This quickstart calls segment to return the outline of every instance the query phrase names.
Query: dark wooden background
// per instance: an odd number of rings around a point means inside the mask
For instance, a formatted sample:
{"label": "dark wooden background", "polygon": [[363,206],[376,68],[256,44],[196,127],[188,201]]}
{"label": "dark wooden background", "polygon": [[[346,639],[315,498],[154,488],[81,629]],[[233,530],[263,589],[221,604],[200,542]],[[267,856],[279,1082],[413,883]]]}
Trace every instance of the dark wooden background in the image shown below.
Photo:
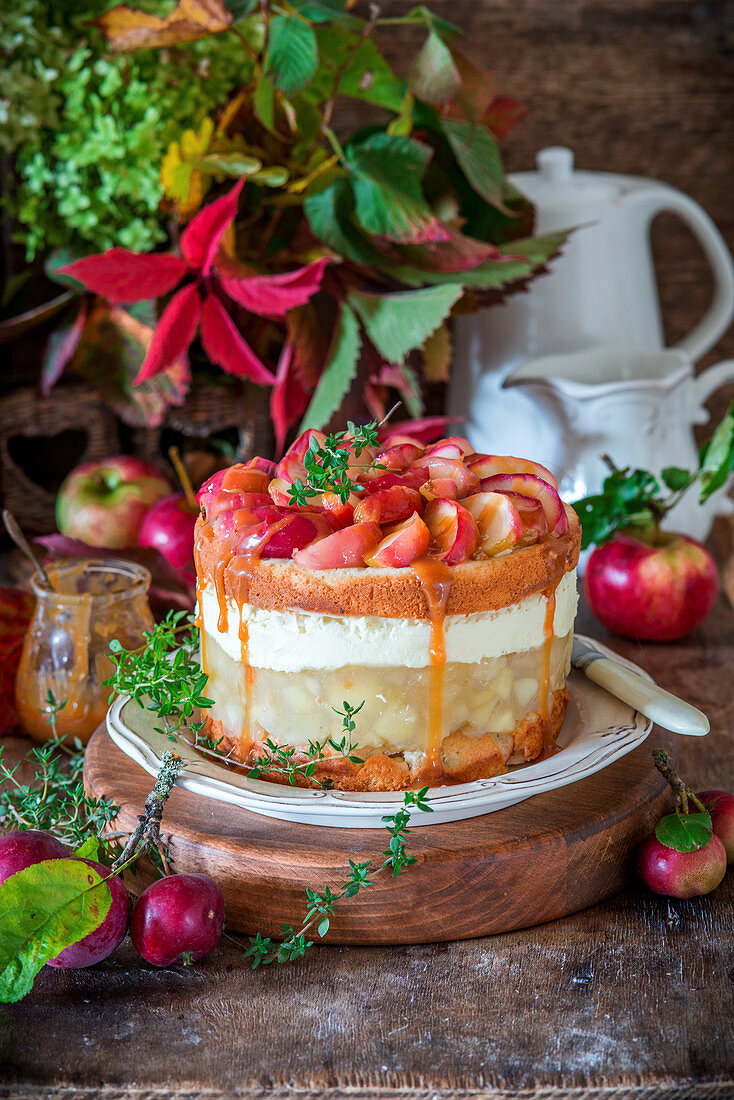
{"label": "dark wooden background", "polygon": [[[466,30],[465,53],[495,71],[500,91],[524,101],[529,113],[502,145],[507,171],[533,169],[536,150],[548,145],[567,145],[574,150],[579,168],[638,174],[658,178],[684,191],[708,210],[734,253],[734,4],[728,0],[433,0],[428,7]],[[667,335],[671,342],[683,336],[704,312],[712,294],[707,264],[687,229],[673,215],[660,215],[653,232]],[[381,33],[387,53],[396,65],[410,55],[415,31],[403,27]],[[734,327],[705,362],[734,355]],[[402,14],[413,6],[409,0],[382,0],[383,15]],[[734,389],[719,394],[718,409],[734,396]]]}

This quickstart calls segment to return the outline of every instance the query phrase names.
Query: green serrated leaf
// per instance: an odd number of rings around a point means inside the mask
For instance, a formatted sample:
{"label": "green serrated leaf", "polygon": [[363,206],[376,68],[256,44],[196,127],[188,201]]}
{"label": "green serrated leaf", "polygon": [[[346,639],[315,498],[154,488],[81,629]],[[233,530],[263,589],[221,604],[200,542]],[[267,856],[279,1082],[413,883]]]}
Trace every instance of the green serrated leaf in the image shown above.
{"label": "green serrated leaf", "polygon": [[689,814],[673,813],[662,818],[655,827],[655,835],[662,844],[677,851],[684,853],[696,851],[706,846],[710,841],[713,834],[711,816],[707,813],[693,813]]}
{"label": "green serrated leaf", "polygon": [[439,272],[421,269],[411,265],[391,265],[390,272],[393,277],[410,286],[458,284],[480,290],[499,289],[519,279],[526,279],[549,261],[558,251],[568,237],[568,232],[562,231],[534,238],[525,239],[502,246],[501,251],[507,255],[508,259],[487,261],[467,271]]}
{"label": "green serrated leaf", "polygon": [[428,337],[440,326],[463,293],[461,285],[445,285],[384,295],[369,294],[354,291],[349,294],[349,301],[358,314],[372,342],[388,362],[400,363],[410,351],[422,347]]}
{"label": "green serrated leaf", "polygon": [[24,997],[32,987],[35,976],[47,962],[100,926],[109,911],[111,900],[110,889],[94,869],[78,860],[56,859],[35,864],[11,876],[0,885],[0,1003],[12,1003]]}
{"label": "green serrated leaf", "polygon": [[309,428],[322,428],[329,420],[339,407],[357,373],[361,340],[357,318],[347,303],[343,302],[340,308],[340,317],[330,356],[299,429],[299,433]]}
{"label": "green serrated leaf", "polygon": [[422,191],[420,181],[431,154],[430,148],[410,138],[378,132],[357,143],[350,143],[345,148],[345,156],[354,195],[356,220],[366,232],[398,242],[415,243],[442,239],[445,235],[442,227],[428,206]]}
{"label": "green serrated leaf", "polygon": [[450,50],[440,35],[431,27],[426,41],[411,67],[410,74],[410,84],[417,97],[425,102],[433,104],[444,104],[454,98],[461,85],[461,78]]}
{"label": "green serrated leaf", "polygon": [[505,205],[503,188],[504,176],[498,143],[489,131],[480,125],[473,125],[469,122],[445,119],[442,123],[442,129],[460,166],[473,189],[487,202],[509,216],[511,212]]}
{"label": "green serrated leaf", "polygon": [[313,30],[308,24],[297,18],[278,15],[271,19],[270,24],[265,72],[272,77],[274,85],[286,95],[294,95],[307,85],[316,71],[318,63],[318,53],[316,37]]}
{"label": "green serrated leaf", "polygon": [[344,258],[360,264],[371,265],[381,262],[381,255],[353,223],[354,201],[350,186],[345,179],[335,181],[323,190],[307,196],[304,203],[304,209],[314,235],[332,248]]}

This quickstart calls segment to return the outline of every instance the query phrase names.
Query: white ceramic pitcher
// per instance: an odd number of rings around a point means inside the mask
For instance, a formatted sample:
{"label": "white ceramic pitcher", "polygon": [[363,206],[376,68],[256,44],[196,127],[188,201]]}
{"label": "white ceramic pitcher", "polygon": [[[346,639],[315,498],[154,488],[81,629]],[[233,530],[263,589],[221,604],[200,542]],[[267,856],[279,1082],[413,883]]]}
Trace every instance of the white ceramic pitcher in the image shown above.
{"label": "white ceramic pitcher", "polygon": [[710,310],[678,346],[695,361],[718,340],[734,317],[734,265],[724,242],[710,218],[697,203],[668,185],[641,177],[573,170],[573,153],[568,149],[557,147],[542,150],[537,157],[538,171],[515,174],[510,180],[536,204],[538,234],[576,226],[561,255],[551,262],[550,273],[534,279],[527,292],[514,295],[504,304],[455,321],[455,354],[449,405],[450,414],[467,418],[467,434],[477,450],[511,454],[513,441],[534,430],[518,393],[503,389],[503,382],[513,369],[540,356],[617,342],[642,349],[662,348],[663,338],[656,281],[649,236],[650,222],[661,211],[674,211],[685,221],[700,242],[712,268],[716,290]]}
{"label": "white ceramic pitcher", "polygon": [[[504,385],[528,404],[524,416],[535,425],[532,436],[521,441],[508,453],[526,453],[549,467],[558,476],[560,493],[568,502],[598,491],[609,469],[599,456],[606,453],[619,465],[637,467],[659,473],[666,465],[694,469],[698,461],[693,425],[706,423],[710,417],[703,403],[720,387],[734,380],[734,360],[723,361],[694,378],[692,360],[680,349],[647,352],[619,345],[607,345],[563,355],[541,357],[515,371]],[[734,505],[722,487],[701,507],[695,487],[690,490],[667,518],[665,526],[705,540],[715,514],[732,514]]]}

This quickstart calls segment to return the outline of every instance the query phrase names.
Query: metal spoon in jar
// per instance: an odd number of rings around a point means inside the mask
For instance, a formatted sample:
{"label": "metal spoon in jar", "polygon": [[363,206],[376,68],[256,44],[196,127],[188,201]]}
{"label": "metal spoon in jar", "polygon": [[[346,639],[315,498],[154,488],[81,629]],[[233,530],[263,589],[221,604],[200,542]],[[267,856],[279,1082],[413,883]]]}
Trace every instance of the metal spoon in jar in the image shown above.
{"label": "metal spoon in jar", "polygon": [[16,519],[9,510],[3,509],[2,516],[4,525],[10,537],[17,547],[29,560],[40,574],[44,584],[48,589],[53,591],[54,587],[43,564],[37,558],[30,544],[23,533]]}

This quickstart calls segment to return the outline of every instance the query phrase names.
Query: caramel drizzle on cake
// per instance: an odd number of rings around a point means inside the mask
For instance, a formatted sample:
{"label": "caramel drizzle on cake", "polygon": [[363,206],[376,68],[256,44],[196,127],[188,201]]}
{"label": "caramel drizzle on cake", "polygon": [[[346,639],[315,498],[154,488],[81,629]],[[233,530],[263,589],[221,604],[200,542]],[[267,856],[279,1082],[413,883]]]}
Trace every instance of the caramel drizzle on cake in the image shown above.
{"label": "caramel drizzle on cake", "polygon": [[452,581],[451,568],[427,557],[413,562],[412,568],[419,580],[429,610],[431,626],[429,650],[430,661],[429,724],[427,743],[427,762],[425,783],[431,778],[440,779],[444,773],[438,757],[443,734],[444,690],[444,676],[446,660],[445,631],[445,618]]}

